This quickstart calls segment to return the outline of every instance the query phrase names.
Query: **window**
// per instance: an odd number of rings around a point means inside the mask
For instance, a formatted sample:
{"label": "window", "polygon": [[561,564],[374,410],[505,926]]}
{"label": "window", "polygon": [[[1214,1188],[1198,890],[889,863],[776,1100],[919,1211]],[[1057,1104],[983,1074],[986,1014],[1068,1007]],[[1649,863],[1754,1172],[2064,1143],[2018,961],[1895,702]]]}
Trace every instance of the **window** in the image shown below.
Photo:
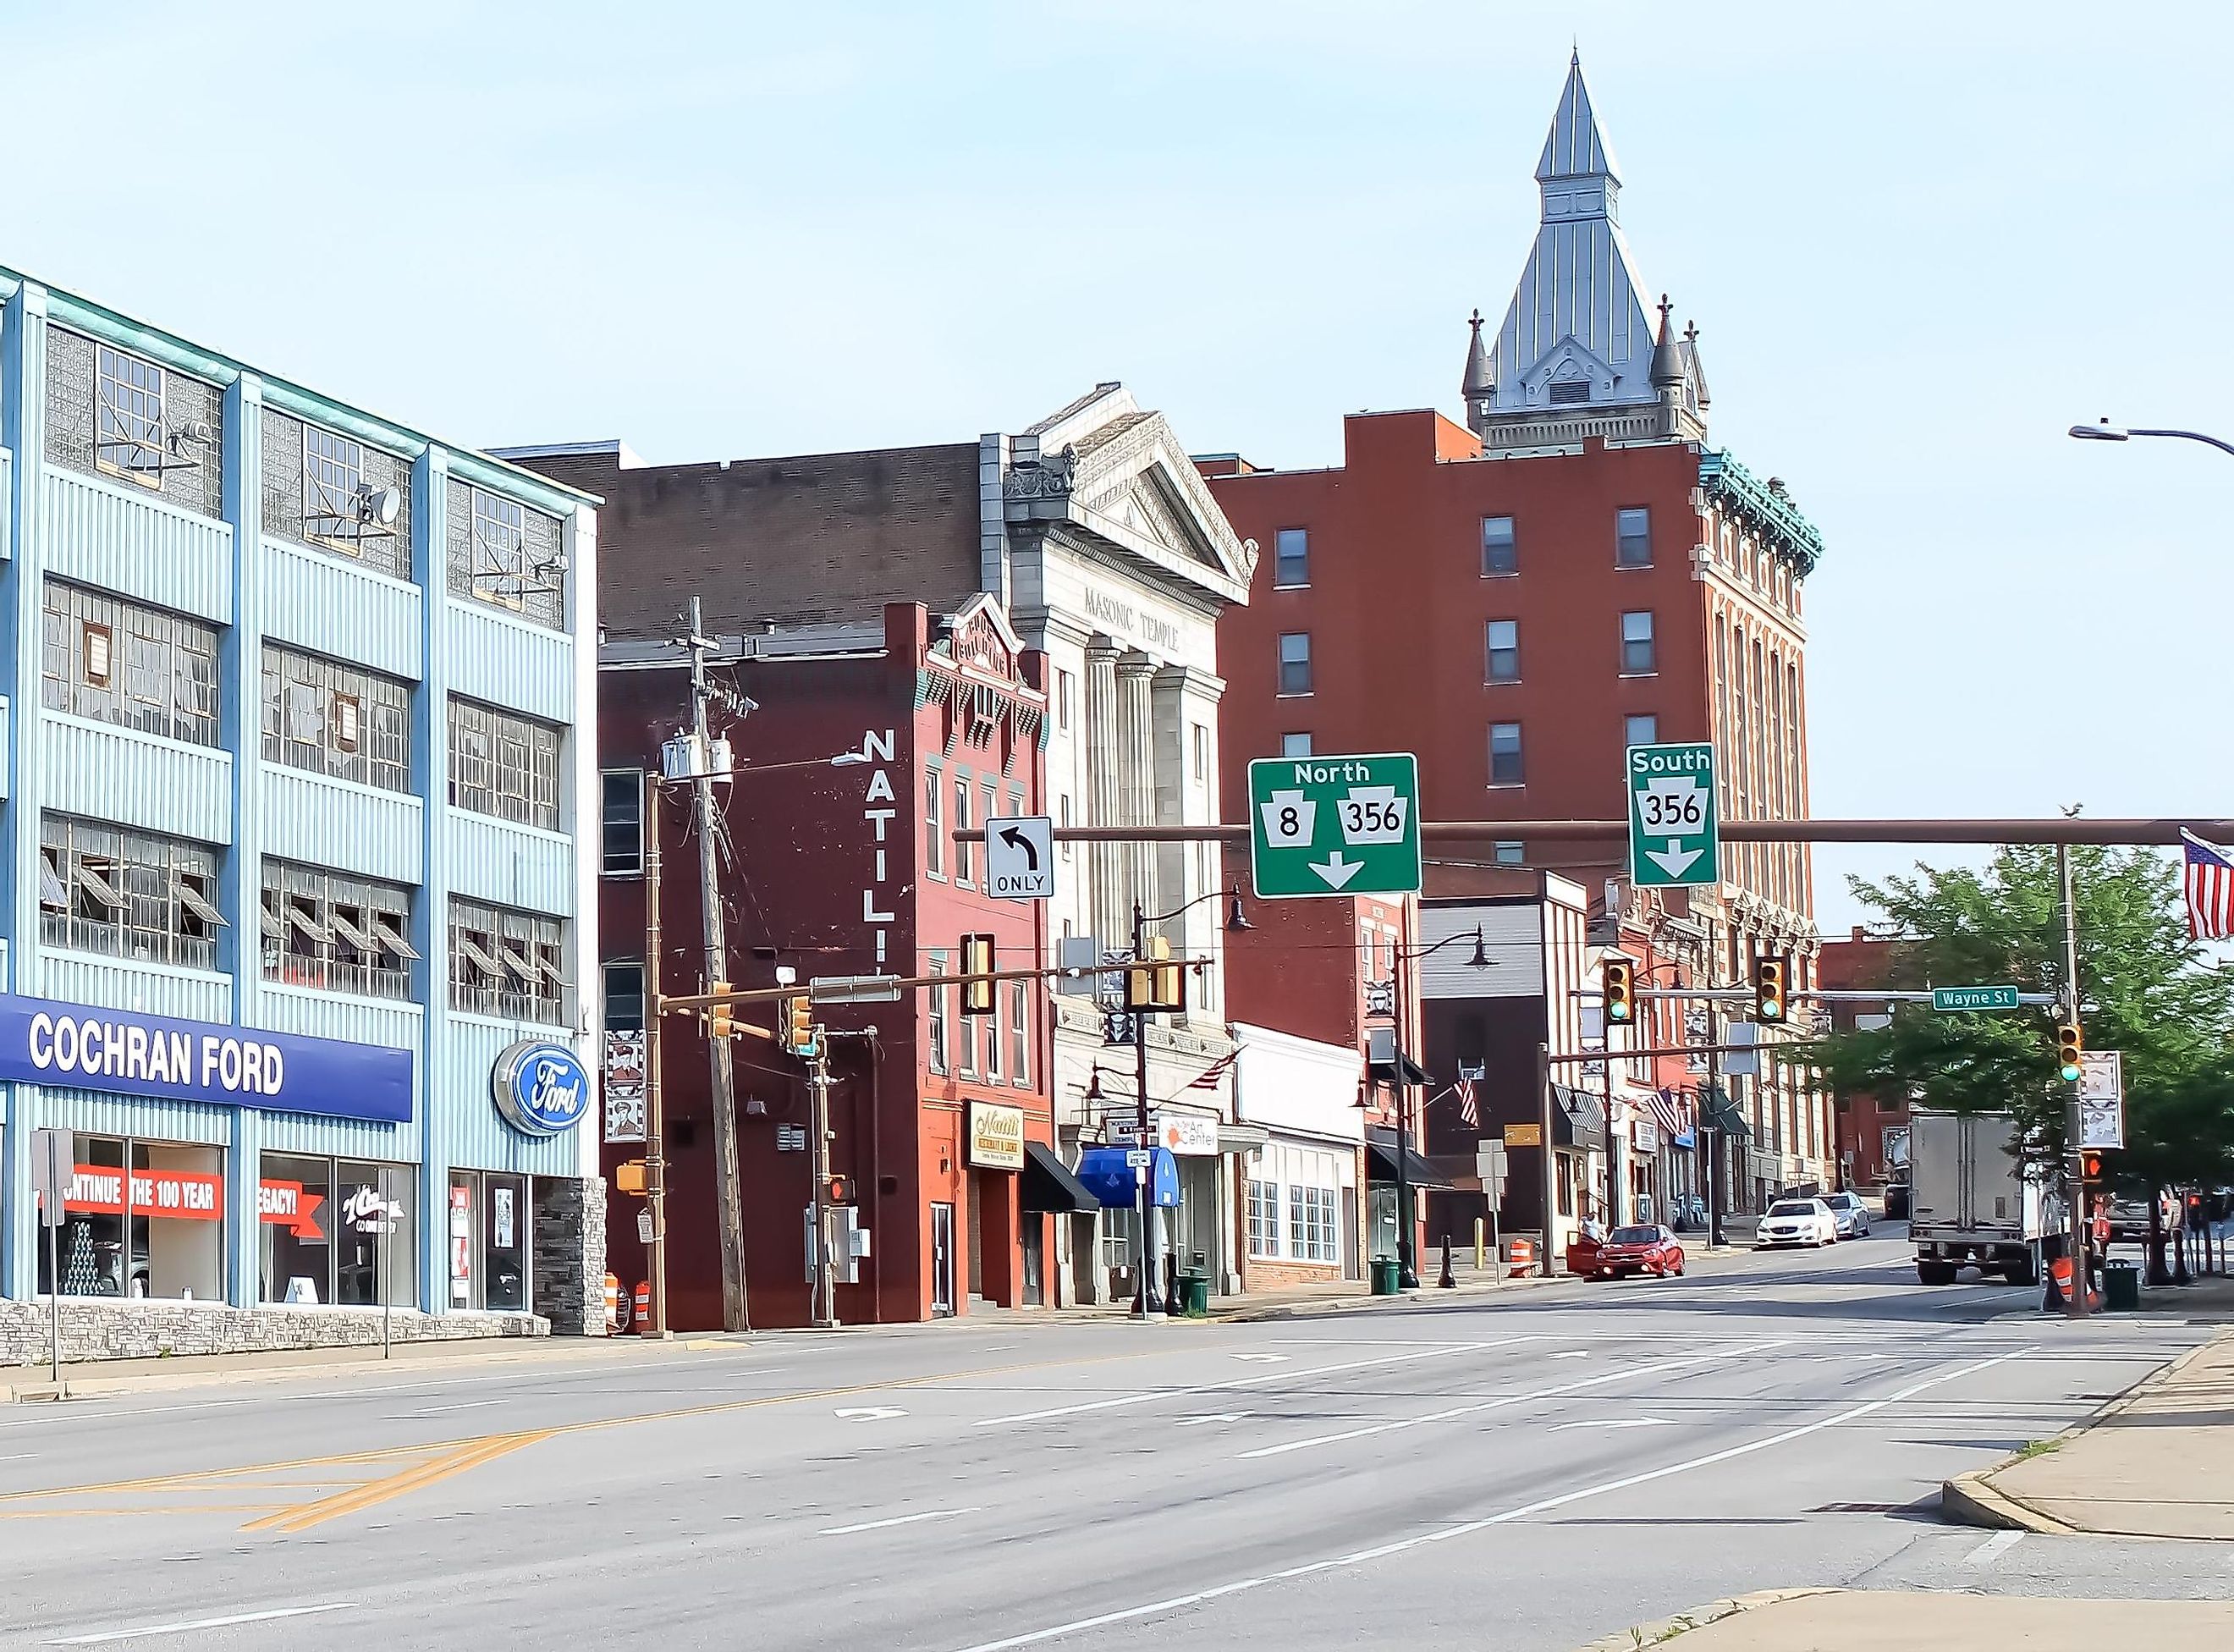
{"label": "window", "polygon": [[449,801],[456,807],[547,830],[558,829],[558,730],[549,724],[453,696],[450,702]]}
{"label": "window", "polygon": [[419,956],[408,939],[411,894],[402,887],[266,857],[262,865],[260,911],[264,976],[266,980],[319,990],[405,1001],[411,999],[410,965]]}
{"label": "window", "polygon": [[1294,1185],[1289,1188],[1290,1244],[1293,1260],[1316,1263],[1333,1263],[1339,1260],[1335,1211],[1336,1197],[1334,1188]]}
{"label": "window", "polygon": [[972,883],[974,868],[974,842],[967,834],[970,832],[971,791],[968,775],[957,774],[953,784],[954,816],[953,827],[957,835],[954,841],[955,883],[965,886]]}
{"label": "window", "polygon": [[42,669],[42,704],[53,710],[195,744],[212,746],[218,742],[217,631],[201,621],[50,578],[43,582]]}
{"label": "window", "polygon": [[1516,840],[1501,840],[1494,845],[1494,860],[1496,865],[1502,866],[1519,866],[1525,865],[1525,844]]}
{"label": "window", "polygon": [[924,852],[926,875],[938,878],[944,878],[946,846],[943,806],[944,780],[943,769],[934,765],[926,767],[924,780]]}
{"label": "window", "polygon": [[1521,785],[1525,783],[1521,725],[1518,722],[1497,722],[1489,726],[1489,783],[1494,787]]}
{"label": "window", "polygon": [[999,990],[999,983],[993,983],[992,1014],[983,1019],[983,1075],[989,1081],[996,1082],[1001,1079],[1005,1028],[1002,1026],[1003,995]]}
{"label": "window", "polygon": [[[931,1072],[944,1074],[949,1071],[949,1000],[947,989],[933,987],[925,994],[928,1018],[927,1064]],[[929,953],[925,973],[934,976],[946,974],[947,957],[942,950]]]}
{"label": "window", "polygon": [[163,369],[104,344],[96,348],[95,453],[96,467],[108,473],[123,476],[150,486],[160,487],[164,467],[163,421]]}
{"label": "window", "polygon": [[[1068,829],[1074,825],[1074,811],[1073,800],[1069,794],[1064,793],[1058,796],[1057,823],[1060,828]],[[1069,841],[1064,840],[1059,844],[1060,855],[1066,860],[1073,859],[1074,845]]]}
{"label": "window", "polygon": [[303,516],[305,537],[353,555],[358,554],[367,521],[359,497],[363,487],[363,451],[359,442],[314,426],[303,426]]}
{"label": "window", "polygon": [[262,745],[265,761],[399,792],[411,789],[410,689],[406,683],[375,672],[266,643],[262,657]]}
{"label": "window", "polygon": [[1055,702],[1057,726],[1061,731],[1068,732],[1072,727],[1074,685],[1075,681],[1072,672],[1058,669],[1055,674]]}
{"label": "window", "polygon": [[1009,983],[1011,995],[1011,1081],[1017,1087],[1029,1088],[1031,1083],[1029,1058],[1031,1009],[1029,983],[1019,980]]}
{"label": "window", "polygon": [[449,912],[451,1002],[460,1011],[498,1018],[561,1026],[566,1022],[570,985],[562,974],[563,927],[557,919],[453,897]]}
{"label": "window", "polygon": [[1617,527],[1616,566],[1623,568],[1642,568],[1652,565],[1649,510],[1646,507],[1625,507],[1617,512]]}
{"label": "window", "polygon": [[1284,733],[1281,738],[1281,756],[1287,758],[1302,758],[1312,755],[1312,735],[1308,732]]}
{"label": "window", "polygon": [[640,963],[611,963],[602,966],[604,1021],[606,1030],[619,1031],[643,1030],[644,1024],[645,966]]}
{"label": "window", "polygon": [[1647,675],[1655,672],[1654,614],[1649,611],[1625,612],[1621,617],[1621,670],[1623,675]]}
{"label": "window", "polygon": [[1209,768],[1209,731],[1207,726],[1197,723],[1191,727],[1192,778],[1199,782],[1206,780]]}
{"label": "window", "polygon": [[1248,1185],[1250,1255],[1254,1257],[1277,1259],[1281,1256],[1279,1190],[1277,1183],[1251,1179]]}
{"label": "window", "polygon": [[1519,571],[1514,519],[1508,515],[1483,517],[1481,523],[1482,573],[1485,578],[1512,576]]}
{"label": "window", "polygon": [[447,587],[455,595],[512,611],[538,624],[556,628],[565,624],[565,578],[569,567],[564,551],[564,526],[560,519],[487,490],[453,480],[447,493]]}
{"label": "window", "polygon": [[226,1154],[221,1149],[80,1134],[72,1140],[73,1183],[64,1198],[64,1218],[50,1265],[49,1246],[38,1244],[37,1290],[65,1296],[223,1302],[225,1284]]}
{"label": "window", "polygon": [[1300,695],[1312,693],[1311,640],[1308,633],[1285,633],[1279,637],[1278,674],[1278,693],[1284,695]]}
{"label": "window", "polygon": [[[415,1167],[265,1153],[260,1163],[260,1300],[269,1303],[418,1305]],[[402,1212],[393,1231],[384,1236],[358,1232],[351,1224],[332,1222],[332,1215],[352,1203],[369,1209],[375,1199]]]}
{"label": "window", "polygon": [[1520,673],[1517,619],[1493,619],[1486,624],[1486,681],[1493,682],[1508,682],[1519,681]]}
{"label": "window", "polygon": [[639,874],[644,868],[644,774],[642,769],[628,768],[602,771],[602,871],[607,874]]}
{"label": "window", "polygon": [[1632,714],[1624,718],[1624,745],[1630,747],[1648,746],[1658,743],[1657,716],[1651,714]]}
{"label": "window", "polygon": [[199,844],[118,828],[75,817],[49,814],[40,820],[42,938],[51,947],[208,970],[215,967],[216,931],[227,923],[216,904],[217,852]]}
{"label": "window", "polygon": [[996,785],[989,780],[983,786],[981,811],[977,818],[981,837],[985,822],[1000,816],[999,793]]}
{"label": "window", "polygon": [[1308,531],[1302,528],[1284,528],[1277,531],[1275,537],[1275,588],[1296,588],[1310,584]]}

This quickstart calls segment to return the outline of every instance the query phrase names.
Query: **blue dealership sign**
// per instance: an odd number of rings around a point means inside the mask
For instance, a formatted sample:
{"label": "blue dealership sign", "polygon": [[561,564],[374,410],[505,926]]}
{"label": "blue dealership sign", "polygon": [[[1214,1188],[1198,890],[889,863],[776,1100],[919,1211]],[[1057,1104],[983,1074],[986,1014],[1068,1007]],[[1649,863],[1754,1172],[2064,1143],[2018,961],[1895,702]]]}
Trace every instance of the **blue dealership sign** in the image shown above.
{"label": "blue dealership sign", "polygon": [[564,1044],[545,1041],[526,1041],[509,1046],[499,1057],[492,1072],[492,1095],[501,1114],[516,1128],[530,1135],[551,1138],[575,1126],[585,1113],[591,1092],[589,1074],[573,1050]]}
{"label": "blue dealership sign", "polygon": [[407,1122],[412,1118],[412,1051],[0,994],[0,1079],[173,1100],[375,1121]]}

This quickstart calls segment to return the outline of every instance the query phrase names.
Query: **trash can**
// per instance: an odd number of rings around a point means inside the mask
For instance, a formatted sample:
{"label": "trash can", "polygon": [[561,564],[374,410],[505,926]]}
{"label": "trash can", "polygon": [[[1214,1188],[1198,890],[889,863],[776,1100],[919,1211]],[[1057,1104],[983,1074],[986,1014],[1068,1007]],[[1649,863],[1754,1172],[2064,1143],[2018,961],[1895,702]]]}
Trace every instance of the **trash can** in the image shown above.
{"label": "trash can", "polygon": [[2121,1260],[2111,1260],[2105,1263],[2103,1274],[2105,1307],[2110,1310],[2138,1311],[2139,1306],[2139,1270],[2132,1262]]}
{"label": "trash can", "polygon": [[1401,1269],[1397,1257],[1375,1257],[1372,1263],[1371,1294],[1376,1296],[1393,1296],[1400,1293]]}
{"label": "trash can", "polygon": [[1195,1270],[1182,1270],[1179,1276],[1179,1296],[1184,1316],[1201,1318],[1208,1316],[1211,1279],[1207,1273]]}

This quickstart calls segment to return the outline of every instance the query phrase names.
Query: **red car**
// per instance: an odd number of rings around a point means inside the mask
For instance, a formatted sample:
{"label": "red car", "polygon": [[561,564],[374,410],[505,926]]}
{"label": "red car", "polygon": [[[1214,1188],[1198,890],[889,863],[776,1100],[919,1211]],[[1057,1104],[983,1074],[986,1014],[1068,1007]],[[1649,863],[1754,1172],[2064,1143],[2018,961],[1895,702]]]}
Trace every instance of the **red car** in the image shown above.
{"label": "red car", "polygon": [[1656,1277],[1682,1276],[1686,1262],[1682,1246],[1669,1228],[1653,1224],[1619,1227],[1611,1231],[1597,1250],[1591,1264],[1591,1277],[1604,1279],[1635,1274],[1649,1274]]}

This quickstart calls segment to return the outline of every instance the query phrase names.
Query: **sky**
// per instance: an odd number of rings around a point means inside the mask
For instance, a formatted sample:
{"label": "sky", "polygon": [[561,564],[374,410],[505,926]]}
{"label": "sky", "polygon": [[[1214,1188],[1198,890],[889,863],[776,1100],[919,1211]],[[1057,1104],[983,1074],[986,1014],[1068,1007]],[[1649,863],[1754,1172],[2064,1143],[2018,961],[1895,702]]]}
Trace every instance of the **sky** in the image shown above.
{"label": "sky", "polygon": [[[2233,433],[2226,293],[2234,264],[2234,125],[2224,115],[2234,6],[1882,0],[1865,7],[1646,0],[1083,0],[680,3],[80,4],[0,0],[10,104],[25,141],[0,208],[0,261],[289,377],[470,445],[617,436],[655,462],[874,447],[1019,429],[1101,379],[1122,378],[1189,446],[1288,468],[1337,460],[1344,412],[1434,404],[1456,417],[1468,310],[1502,314],[1535,229],[1534,162],[1574,49],[1624,173],[1621,217],[1643,282],[1697,322],[1714,401],[1709,440],[1787,484],[1828,542],[1806,599],[1813,807],[1819,816],[2228,814],[2231,457],[2186,441],[2078,444],[2064,430],[2094,419]],[[1819,851],[1817,904],[1826,934],[1862,918],[1844,878],[1900,868],[1913,850]]]}

